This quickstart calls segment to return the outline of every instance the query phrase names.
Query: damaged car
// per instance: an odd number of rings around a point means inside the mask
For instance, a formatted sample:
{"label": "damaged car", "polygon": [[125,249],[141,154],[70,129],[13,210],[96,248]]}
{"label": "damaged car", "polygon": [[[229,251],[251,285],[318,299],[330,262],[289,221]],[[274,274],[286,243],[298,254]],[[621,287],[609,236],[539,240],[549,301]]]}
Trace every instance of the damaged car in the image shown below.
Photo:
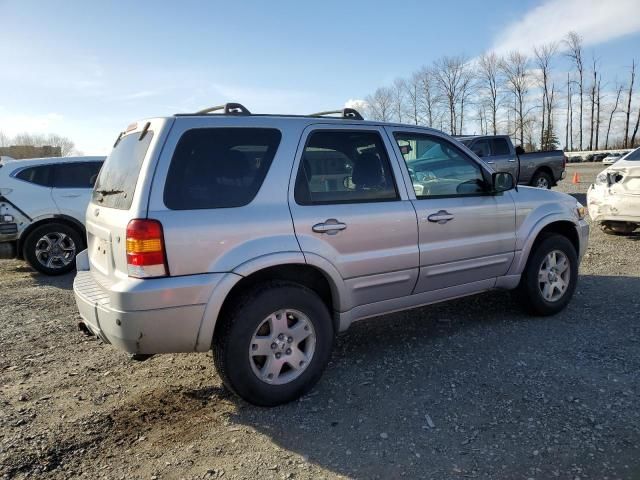
{"label": "damaged car", "polygon": [[640,147],[627,154],[614,164],[598,174],[594,183],[589,188],[587,195],[588,213],[594,222],[598,222],[605,233],[627,235],[632,233],[640,227]]}

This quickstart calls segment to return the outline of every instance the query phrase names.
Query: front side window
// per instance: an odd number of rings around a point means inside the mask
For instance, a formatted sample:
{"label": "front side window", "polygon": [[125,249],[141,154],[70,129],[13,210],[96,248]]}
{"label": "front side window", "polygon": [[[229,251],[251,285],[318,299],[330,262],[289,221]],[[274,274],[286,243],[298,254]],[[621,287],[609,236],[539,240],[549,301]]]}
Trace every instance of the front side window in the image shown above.
{"label": "front side window", "polygon": [[484,194],[487,190],[486,183],[480,166],[470,158],[465,155],[460,149],[445,139],[427,134],[420,134],[397,132],[394,135],[407,166],[417,198],[424,198],[473,195]]}
{"label": "front side window", "polygon": [[637,149],[629,153],[625,156],[622,158],[627,161],[640,161],[640,148]]}
{"label": "front side window", "polygon": [[42,186],[52,187],[52,177],[51,172],[53,167],[49,165],[44,165],[42,166],[38,166],[26,168],[20,171],[15,177],[24,181]]}
{"label": "front side window", "polygon": [[57,188],[84,188],[88,189],[93,187],[99,172],[102,162],[73,162],[75,163],[60,164],[56,165],[54,171],[54,179],[53,186]]}
{"label": "front side window", "polygon": [[383,142],[379,134],[371,131],[319,130],[310,134],[303,152],[296,180],[295,195],[296,202],[301,205],[370,202],[397,200],[398,196],[389,161]]}
{"label": "front side window", "polygon": [[491,155],[489,147],[489,144],[487,140],[479,140],[473,144],[471,149],[477,156],[482,157],[487,157]]}
{"label": "front side window", "polygon": [[246,205],[254,199],[263,182],[278,148],[281,138],[280,130],[269,128],[201,128],[187,131],[181,137],[173,155],[165,184],[164,195],[164,203],[169,208],[175,210],[208,209],[238,207]]}

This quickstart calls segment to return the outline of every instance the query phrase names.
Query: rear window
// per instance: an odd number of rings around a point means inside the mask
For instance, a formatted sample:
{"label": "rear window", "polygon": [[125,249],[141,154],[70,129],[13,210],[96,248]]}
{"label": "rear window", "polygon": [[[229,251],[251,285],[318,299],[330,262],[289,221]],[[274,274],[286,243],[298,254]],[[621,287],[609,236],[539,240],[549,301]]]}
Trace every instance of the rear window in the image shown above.
{"label": "rear window", "polygon": [[141,141],[137,132],[122,137],[103,164],[95,184],[92,196],[93,202],[107,207],[125,210],[129,209],[131,205],[141,167],[143,161],[153,136],[153,131],[148,131]]}
{"label": "rear window", "polygon": [[624,157],[624,160],[631,161],[639,161],[640,159],[640,148],[637,149],[631,152]]}
{"label": "rear window", "polygon": [[24,181],[35,184],[43,186],[51,187],[52,185],[51,181],[52,179],[51,171],[53,166],[48,165],[44,166],[39,166],[26,168],[20,171],[15,177]]}
{"label": "rear window", "polygon": [[175,210],[208,209],[238,207],[246,205],[253,200],[261,186],[272,162],[280,142],[281,134],[279,130],[262,128],[207,128],[190,130],[184,133],[179,141],[171,161],[164,192],[164,203],[169,208]]}

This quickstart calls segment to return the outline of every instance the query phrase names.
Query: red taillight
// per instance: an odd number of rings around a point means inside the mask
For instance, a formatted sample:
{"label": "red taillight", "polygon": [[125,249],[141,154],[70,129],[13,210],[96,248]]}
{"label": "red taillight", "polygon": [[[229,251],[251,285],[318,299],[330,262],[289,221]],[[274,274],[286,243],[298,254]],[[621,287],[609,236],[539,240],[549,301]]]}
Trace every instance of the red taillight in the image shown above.
{"label": "red taillight", "polygon": [[148,219],[135,219],[128,222],[126,233],[126,246],[128,273],[129,277],[142,278],[161,277],[168,275],[168,269],[166,263],[162,225],[159,221]]}

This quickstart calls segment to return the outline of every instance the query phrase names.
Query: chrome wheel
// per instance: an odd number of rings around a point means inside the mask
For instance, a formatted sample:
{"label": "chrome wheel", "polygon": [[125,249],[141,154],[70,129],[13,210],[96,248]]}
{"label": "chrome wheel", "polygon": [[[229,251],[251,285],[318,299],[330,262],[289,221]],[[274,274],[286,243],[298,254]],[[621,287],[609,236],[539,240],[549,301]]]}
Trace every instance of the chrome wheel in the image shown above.
{"label": "chrome wheel", "polygon": [[36,242],[35,249],[35,257],[41,265],[47,268],[53,269],[66,267],[74,260],[76,252],[76,247],[74,242],[70,236],[60,232],[51,232],[43,236]]}
{"label": "chrome wheel", "polygon": [[538,282],[540,291],[544,299],[549,302],[554,302],[562,298],[569,286],[570,276],[569,260],[563,252],[558,250],[553,250],[544,258],[540,267],[538,275]]}
{"label": "chrome wheel", "polygon": [[316,343],[316,335],[311,320],[303,313],[292,309],[284,309],[273,313],[263,320],[253,334],[249,348],[249,359],[253,373],[262,381],[269,384],[280,385],[288,383],[296,379],[306,370],[314,355]]}

